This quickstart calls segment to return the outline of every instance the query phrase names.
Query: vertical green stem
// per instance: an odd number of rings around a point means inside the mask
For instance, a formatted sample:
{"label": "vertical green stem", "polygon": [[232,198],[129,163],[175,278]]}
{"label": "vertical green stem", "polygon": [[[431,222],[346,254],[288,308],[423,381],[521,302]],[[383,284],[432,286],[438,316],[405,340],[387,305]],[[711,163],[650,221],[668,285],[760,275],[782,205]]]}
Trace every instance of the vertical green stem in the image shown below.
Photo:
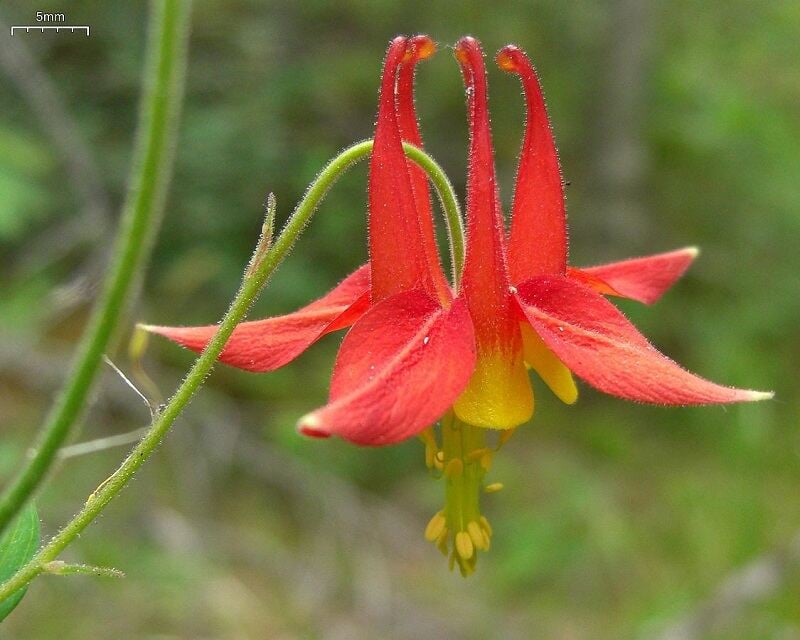
{"label": "vertical green stem", "polygon": [[0,495],[0,534],[39,487],[53,463],[58,450],[70,434],[80,415],[98,372],[102,356],[116,328],[136,279],[143,267],[160,220],[171,175],[186,68],[190,1],[186,0],[153,0],[151,4],[147,59],[144,74],[145,89],[140,109],[135,151],[127,195],[113,252],[113,261],[65,384],[39,433],[33,456]]}

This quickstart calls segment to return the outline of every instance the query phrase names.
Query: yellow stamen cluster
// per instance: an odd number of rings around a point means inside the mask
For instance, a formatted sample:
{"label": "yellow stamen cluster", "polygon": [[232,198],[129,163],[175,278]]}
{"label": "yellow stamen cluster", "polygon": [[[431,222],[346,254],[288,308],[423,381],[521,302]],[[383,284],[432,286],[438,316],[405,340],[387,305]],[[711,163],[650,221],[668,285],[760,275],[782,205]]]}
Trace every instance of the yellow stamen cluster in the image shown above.
{"label": "yellow stamen cluster", "polygon": [[[503,489],[501,482],[483,486],[485,475],[491,468],[493,451],[485,445],[485,429],[467,424],[457,419],[451,411],[441,421],[441,449],[432,428],[427,430],[419,436],[424,443],[426,464],[433,474],[444,479],[446,488],[445,507],[431,518],[425,530],[425,538],[436,545],[443,554],[449,557],[449,566],[452,571],[457,564],[461,573],[465,577],[474,572],[479,551],[487,551],[491,543],[492,529],[487,519],[480,514],[479,501],[481,490],[489,494]],[[502,432],[500,445],[510,437],[510,432]]]}

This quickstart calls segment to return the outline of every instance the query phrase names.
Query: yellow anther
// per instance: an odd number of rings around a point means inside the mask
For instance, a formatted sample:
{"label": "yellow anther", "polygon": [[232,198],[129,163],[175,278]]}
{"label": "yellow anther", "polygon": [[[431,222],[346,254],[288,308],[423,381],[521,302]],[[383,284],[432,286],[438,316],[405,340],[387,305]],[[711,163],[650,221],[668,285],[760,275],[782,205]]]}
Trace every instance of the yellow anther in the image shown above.
{"label": "yellow anther", "polygon": [[498,445],[497,449],[499,449],[513,436],[517,429],[507,429],[500,432],[498,440]]}
{"label": "yellow anther", "polygon": [[467,531],[476,549],[481,550],[486,550],[486,537],[479,524],[475,521],[471,521],[467,526]]}
{"label": "yellow anther", "polygon": [[448,546],[449,530],[445,527],[435,542],[435,544],[440,551],[444,556],[447,556],[449,551]]}
{"label": "yellow anther", "polygon": [[460,557],[457,559],[461,575],[465,578],[469,576],[475,572],[476,563],[477,559],[477,555],[473,555],[471,559],[467,560]]}
{"label": "yellow anther", "polygon": [[465,560],[470,559],[474,553],[474,547],[473,542],[468,533],[464,531],[459,531],[455,537],[455,547],[459,556]]}
{"label": "yellow anther", "polygon": [[471,452],[467,455],[467,460],[472,462],[477,461],[484,455],[491,452],[488,448],[481,448],[475,450]]}
{"label": "yellow anther", "polygon": [[480,461],[481,466],[486,472],[490,471],[492,463],[492,453],[486,452],[481,456]]}
{"label": "yellow anther", "polygon": [[484,492],[488,494],[497,492],[503,489],[504,487],[503,483],[497,482],[488,485],[484,487]]}
{"label": "yellow anther", "polygon": [[442,470],[444,466],[444,452],[440,450],[435,452],[434,461],[434,465],[437,470]]}
{"label": "yellow anther", "polygon": [[488,533],[484,529],[480,529],[484,539],[484,551],[488,551],[490,549],[491,545],[491,539]]}
{"label": "yellow anther", "polygon": [[435,461],[436,450],[431,446],[426,444],[425,451],[425,460],[427,468],[433,468]]}
{"label": "yellow anther", "polygon": [[489,522],[485,516],[480,516],[479,522],[482,528],[485,530],[489,537],[493,536],[493,531],[491,526]]}
{"label": "yellow anther", "polygon": [[443,512],[440,511],[432,517],[425,529],[425,539],[432,543],[437,540],[446,527],[446,520]]}
{"label": "yellow anther", "polygon": [[444,475],[448,478],[453,478],[461,476],[463,472],[464,468],[463,461],[459,458],[454,458],[449,461],[444,471]]}

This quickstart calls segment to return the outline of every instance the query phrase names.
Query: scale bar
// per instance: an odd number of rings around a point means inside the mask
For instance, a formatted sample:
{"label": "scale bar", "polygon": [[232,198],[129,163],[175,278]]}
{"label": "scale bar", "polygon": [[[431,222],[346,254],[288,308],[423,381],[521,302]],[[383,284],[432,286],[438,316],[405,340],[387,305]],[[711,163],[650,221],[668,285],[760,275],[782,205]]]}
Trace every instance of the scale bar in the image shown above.
{"label": "scale bar", "polygon": [[90,34],[90,27],[85,25],[59,25],[57,26],[27,25],[10,26],[11,37],[15,35],[15,30],[25,30],[26,34],[32,30],[38,30],[43,33],[47,30],[54,30],[58,32],[61,30],[69,30],[70,32],[81,31],[85,31],[87,38]]}

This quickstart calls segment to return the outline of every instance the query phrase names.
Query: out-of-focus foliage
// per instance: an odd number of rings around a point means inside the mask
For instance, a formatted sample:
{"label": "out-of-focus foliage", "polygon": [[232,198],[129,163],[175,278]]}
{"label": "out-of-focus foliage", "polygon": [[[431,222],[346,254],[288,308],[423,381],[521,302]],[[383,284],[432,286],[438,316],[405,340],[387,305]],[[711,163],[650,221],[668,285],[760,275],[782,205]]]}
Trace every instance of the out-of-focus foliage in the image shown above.
{"label": "out-of-focus foliage", "polygon": [[[800,375],[800,251],[800,60],[797,55],[800,5],[790,0],[762,3],[687,0],[591,2],[237,2],[196,2],[186,105],[167,217],[133,320],[186,324],[216,321],[226,306],[259,230],[265,193],[274,191],[283,217],[324,162],[344,145],[372,134],[381,60],[387,40],[396,33],[428,32],[442,44],[439,54],[420,68],[417,99],[427,145],[463,193],[467,140],[461,79],[447,44],[470,32],[490,51],[515,41],[532,55],[544,83],[566,179],[574,265],[698,244],[704,252],[682,283],[654,308],[620,304],[657,346],[693,370],[733,385],[775,389],[777,400],[756,406],[668,410],[623,403],[583,387],[578,405],[566,408],[537,384],[537,418],[498,457],[491,476],[508,488],[486,500],[496,542],[470,582],[447,574],[444,560],[422,541],[423,525],[440,504],[439,485],[426,478],[419,442],[376,451],[302,439],[294,431],[295,418],[323,402],[338,338],[332,335],[284,371],[260,377],[220,367],[156,460],[73,550],[70,559],[123,568],[128,578],[111,582],[79,577],[40,579],[3,629],[16,638],[394,638],[417,637],[591,638],[652,637],[687,620],[703,625],[686,638],[800,638],[800,552],[789,547],[800,531]],[[7,477],[27,448],[79,335],[124,191],[142,59],[146,2],[70,2],[68,22],[92,25],[92,37],[33,33],[14,42],[29,49],[91,154],[94,170],[114,206],[92,218],[70,162],[25,96],[23,79],[5,69],[0,77],[0,409],[3,418],[0,477]],[[256,315],[293,309],[326,290],[365,259],[366,168],[358,167],[338,185],[257,306]],[[67,460],[39,503],[46,533],[54,531],[114,467],[122,449]],[[510,203],[523,114],[518,82],[490,66],[491,109],[503,200]],[[128,431],[144,424],[147,413],[109,370],[81,437],[85,440]],[[174,387],[192,356],[155,341],[145,363],[164,395]],[[713,606],[724,584],[753,562],[766,563],[769,579],[755,596]],[[7,24],[31,23],[39,4],[7,0],[0,15]],[[131,370],[120,348],[114,361]]]}

